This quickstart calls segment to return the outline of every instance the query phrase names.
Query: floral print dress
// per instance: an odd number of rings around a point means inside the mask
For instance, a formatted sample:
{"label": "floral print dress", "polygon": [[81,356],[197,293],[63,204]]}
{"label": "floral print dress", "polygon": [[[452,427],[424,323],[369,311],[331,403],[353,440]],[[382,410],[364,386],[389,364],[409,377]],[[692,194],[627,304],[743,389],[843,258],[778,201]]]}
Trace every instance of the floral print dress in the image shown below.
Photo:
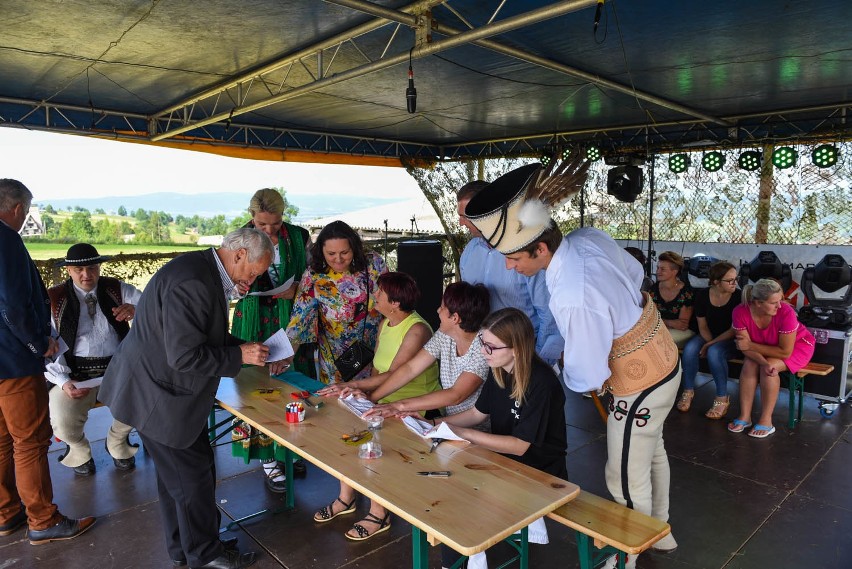
{"label": "floral print dress", "polygon": [[[375,296],[378,289],[378,276],[388,271],[384,262],[377,253],[367,252],[367,271],[339,273],[329,268],[325,273],[315,273],[309,268],[303,274],[294,303],[287,332],[291,342],[302,344],[317,341],[319,352],[319,380],[325,383],[340,382],[341,378],[334,365],[334,359],[340,356],[355,341],[361,340],[374,349],[376,344],[378,327],[382,317],[375,307]],[[369,377],[372,366],[366,366],[355,379]]]}

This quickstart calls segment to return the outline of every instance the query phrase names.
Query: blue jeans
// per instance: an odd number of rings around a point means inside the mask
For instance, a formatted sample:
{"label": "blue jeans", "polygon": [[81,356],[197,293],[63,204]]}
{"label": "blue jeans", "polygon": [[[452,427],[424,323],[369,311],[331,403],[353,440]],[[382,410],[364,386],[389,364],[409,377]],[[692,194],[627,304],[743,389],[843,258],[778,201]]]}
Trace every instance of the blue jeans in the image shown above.
{"label": "blue jeans", "polygon": [[[716,386],[716,397],[723,397],[727,395],[728,368],[728,360],[735,351],[735,343],[732,339],[713,344],[706,350],[706,358]],[[683,380],[684,389],[694,390],[696,376],[699,370],[699,352],[706,342],[702,335],[696,335],[687,342],[682,352]]]}

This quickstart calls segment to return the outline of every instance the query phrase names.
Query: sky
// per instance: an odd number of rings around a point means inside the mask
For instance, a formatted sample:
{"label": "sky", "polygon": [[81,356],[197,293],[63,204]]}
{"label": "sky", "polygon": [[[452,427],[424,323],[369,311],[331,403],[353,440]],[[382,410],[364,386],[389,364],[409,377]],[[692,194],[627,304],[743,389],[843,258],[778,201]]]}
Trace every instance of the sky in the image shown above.
{"label": "sky", "polygon": [[248,195],[263,187],[283,187],[288,195],[323,194],[350,194],[374,197],[409,199],[423,196],[418,186],[403,168],[273,162],[223,157],[205,153],[98,139],[66,134],[50,133],[14,128],[0,128],[0,178],[12,178],[21,181],[32,191],[35,201],[65,198],[137,195],[158,192],[174,192],[187,194],[229,192],[244,192]]}

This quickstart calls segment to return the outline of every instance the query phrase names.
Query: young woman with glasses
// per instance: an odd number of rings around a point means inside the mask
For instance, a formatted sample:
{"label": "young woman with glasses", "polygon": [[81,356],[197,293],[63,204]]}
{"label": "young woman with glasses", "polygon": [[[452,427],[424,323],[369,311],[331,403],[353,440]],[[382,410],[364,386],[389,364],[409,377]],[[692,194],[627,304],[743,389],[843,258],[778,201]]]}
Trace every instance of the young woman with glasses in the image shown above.
{"label": "young woman with glasses", "polygon": [[733,309],[741,303],[741,292],[737,287],[737,272],[735,267],[727,261],[720,261],[711,266],[708,274],[709,288],[696,290],[694,309],[699,333],[687,342],[682,352],[683,380],[684,389],[677,403],[678,411],[685,412],[689,411],[694,395],[695,380],[699,369],[699,360],[706,357],[716,388],[716,394],[712,407],[704,414],[707,418],[715,420],[723,418],[727,413],[730,403],[727,391],[728,373],[728,361],[736,352],[734,341],[734,332],[731,327]]}

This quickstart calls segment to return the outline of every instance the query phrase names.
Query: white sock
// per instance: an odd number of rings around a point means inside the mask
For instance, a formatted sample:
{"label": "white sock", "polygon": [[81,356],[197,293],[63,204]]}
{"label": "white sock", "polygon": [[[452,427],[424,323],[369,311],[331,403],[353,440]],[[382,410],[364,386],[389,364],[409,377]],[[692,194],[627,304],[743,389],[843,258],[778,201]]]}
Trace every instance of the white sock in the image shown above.
{"label": "white sock", "polygon": [[277,462],[273,461],[271,462],[263,463],[263,466],[266,476],[270,478],[275,482],[286,480],[286,476],[282,469],[278,468]]}

